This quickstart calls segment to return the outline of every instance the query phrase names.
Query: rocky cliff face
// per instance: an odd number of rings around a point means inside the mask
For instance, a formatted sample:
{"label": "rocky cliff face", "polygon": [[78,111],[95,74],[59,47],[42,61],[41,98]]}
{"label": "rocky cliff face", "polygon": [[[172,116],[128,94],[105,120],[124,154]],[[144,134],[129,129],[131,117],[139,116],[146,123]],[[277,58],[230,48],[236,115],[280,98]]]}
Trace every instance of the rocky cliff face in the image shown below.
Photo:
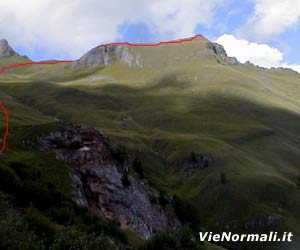
{"label": "rocky cliff face", "polygon": [[41,139],[42,146],[44,150],[52,150],[56,152],[56,159],[67,162],[71,168],[74,184],[77,203],[83,206],[89,206],[95,214],[108,221],[116,223],[122,227],[131,229],[143,237],[148,239],[156,233],[168,228],[175,230],[179,228],[180,224],[175,217],[165,212],[159,204],[152,204],[150,197],[150,193],[147,191],[142,182],[137,176],[126,174],[128,183],[125,186],[123,181],[125,169],[117,166],[112,153],[102,134],[93,129],[85,128],[79,126],[69,125],[64,132],[56,132],[45,138]]}
{"label": "rocky cliff face", "polygon": [[200,154],[190,153],[192,154],[188,157],[175,161],[176,162],[171,162],[171,164],[177,165],[186,176],[190,175],[198,171],[208,168],[213,159],[211,156]]}
{"label": "rocky cliff face", "polygon": [[207,48],[212,50],[215,54],[217,56],[223,61],[229,64],[236,65],[240,64],[239,63],[238,60],[234,57],[228,57],[228,56],[223,46],[217,43],[212,42],[208,42],[207,44]]}
{"label": "rocky cliff face", "polygon": [[0,40],[0,58],[6,58],[15,56],[19,56],[19,54],[18,54],[12,49],[8,43],[8,41],[4,39]]}
{"label": "rocky cliff face", "polygon": [[288,68],[278,67],[277,68],[273,67],[269,69],[264,67],[259,66],[254,64],[249,61],[244,62],[246,63],[241,63],[234,57],[229,57],[226,52],[226,51],[223,46],[217,43],[212,42],[208,42],[207,44],[207,48],[213,51],[216,56],[220,58],[223,62],[233,65],[238,65],[246,67],[250,67],[263,70],[268,70],[278,72],[286,73],[299,74],[298,72]]}
{"label": "rocky cliff face", "polygon": [[73,64],[74,69],[84,68],[96,66],[105,66],[110,65],[114,62],[120,62],[126,64],[130,67],[143,67],[142,60],[130,52],[130,48],[126,45],[118,45],[114,44],[116,45],[99,46],[89,51]]}

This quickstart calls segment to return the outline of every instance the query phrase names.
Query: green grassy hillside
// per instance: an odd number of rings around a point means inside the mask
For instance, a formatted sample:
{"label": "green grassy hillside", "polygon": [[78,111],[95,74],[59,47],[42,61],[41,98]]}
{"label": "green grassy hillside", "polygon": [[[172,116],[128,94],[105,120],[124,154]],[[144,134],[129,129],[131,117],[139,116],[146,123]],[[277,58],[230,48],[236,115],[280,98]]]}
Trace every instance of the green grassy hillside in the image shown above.
{"label": "green grassy hillside", "polygon": [[[68,121],[94,127],[103,130],[113,146],[123,143],[131,154],[140,155],[146,178],[170,197],[175,195],[196,207],[195,215],[201,228],[218,231],[226,230],[243,231],[249,223],[263,221],[260,225],[248,231],[292,231],[299,239],[300,235],[300,181],[300,74],[272,71],[238,65],[230,65],[222,60],[206,47],[207,40],[200,38],[192,42],[176,45],[165,45],[157,47],[131,47],[129,52],[143,59],[143,67],[138,68],[115,62],[111,66],[74,70],[71,64],[32,66],[5,73],[0,76],[0,98],[9,111],[11,119],[11,131],[26,125],[36,126],[47,123],[50,128],[57,122]],[[187,174],[177,162],[190,156],[192,152],[207,155],[212,159],[206,169],[199,169]],[[14,144],[15,134],[11,133],[6,154],[10,161],[31,150]],[[254,249],[295,249],[289,244],[278,244],[273,246],[259,245]],[[270,226],[265,219],[269,217],[280,218],[279,222]],[[299,241],[295,238],[294,245],[298,245]]]}

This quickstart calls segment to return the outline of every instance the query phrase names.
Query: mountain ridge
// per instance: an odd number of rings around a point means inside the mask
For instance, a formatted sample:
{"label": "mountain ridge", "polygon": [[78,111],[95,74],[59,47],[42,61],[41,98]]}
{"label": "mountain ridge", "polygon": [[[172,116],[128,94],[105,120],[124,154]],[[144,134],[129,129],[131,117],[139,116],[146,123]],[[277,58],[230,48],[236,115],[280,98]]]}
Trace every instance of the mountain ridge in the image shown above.
{"label": "mountain ridge", "polygon": [[[92,67],[107,66],[111,65],[116,62],[120,62],[132,67],[143,67],[143,58],[138,54],[130,53],[130,47],[155,47],[167,45],[179,45],[190,42],[196,42],[202,39],[207,42],[205,48],[213,52],[213,55],[218,62],[233,65],[242,66],[264,70],[287,73],[300,74],[300,73],[290,68],[280,67],[273,67],[267,68],[256,65],[248,61],[244,63],[239,62],[236,57],[229,57],[226,52],[223,46],[215,42],[210,41],[202,35],[198,34],[192,37],[174,40],[166,42],[150,43],[140,43],[118,42],[113,42],[97,46],[88,51],[82,56],[75,60],[47,60],[39,62],[34,62],[34,64],[47,64],[46,61],[53,61],[65,63],[73,61],[72,69],[75,70]],[[0,58],[20,58],[24,63],[23,59],[31,61],[27,56],[20,56],[17,52],[16,53],[5,38],[0,41]]]}
{"label": "mountain ridge", "polygon": [[[144,43],[146,44],[117,43],[111,43],[98,46],[90,50],[77,60],[74,63],[73,69],[77,69],[98,66],[106,66],[120,62],[126,64],[130,67],[141,67],[148,66],[153,67],[157,62],[148,63],[145,54],[147,51],[154,57],[159,58],[161,48],[168,48],[170,54],[172,54],[168,61],[165,61],[165,65],[174,63],[174,61],[178,61],[178,54],[183,53],[186,48],[185,59],[182,60],[182,63],[189,59],[193,58],[193,60],[201,59],[205,56],[211,57],[216,56],[220,57],[223,61],[229,64],[239,64],[235,57],[228,57],[223,46],[211,42],[201,35],[197,35],[191,38],[175,40],[168,42],[163,42],[150,44]],[[192,52],[188,49],[193,44],[194,49]],[[200,50],[204,50],[203,55],[201,55]],[[176,51],[177,49],[181,51]]]}

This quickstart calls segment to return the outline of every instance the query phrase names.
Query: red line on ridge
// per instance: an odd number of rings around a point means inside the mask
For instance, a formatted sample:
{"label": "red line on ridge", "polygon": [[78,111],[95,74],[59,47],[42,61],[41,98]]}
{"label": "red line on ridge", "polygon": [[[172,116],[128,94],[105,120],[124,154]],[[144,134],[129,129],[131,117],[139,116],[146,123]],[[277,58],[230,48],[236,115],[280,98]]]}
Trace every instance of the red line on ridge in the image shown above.
{"label": "red line on ridge", "polygon": [[[119,42],[113,42],[105,44],[101,44],[100,46],[119,45],[123,45],[134,46],[138,47],[139,46],[158,46],[168,44],[179,44],[187,42],[190,42],[194,40],[198,37],[200,37],[203,35],[197,34],[196,35],[190,38],[183,39],[171,41],[154,43],[139,43]],[[32,61],[19,64],[17,64],[6,66],[0,69],[0,74],[4,72],[9,69],[13,69],[14,68],[27,66],[34,65],[51,65],[61,63],[70,63],[75,61],[73,60],[59,60],[55,61],[44,61],[36,62]]]}
{"label": "red line on ridge", "polygon": [[74,62],[73,60],[56,60],[58,61],[54,61],[46,62],[48,61],[34,62],[32,61],[19,64],[10,65],[8,66],[4,66],[4,67],[0,69],[0,73],[2,73],[7,70],[9,69],[13,69],[14,68],[27,66],[34,65],[48,65],[61,63],[65,63]]}
{"label": "red line on ridge", "polygon": [[163,42],[153,43],[138,43],[120,42],[113,42],[105,44],[99,45],[101,46],[118,45],[138,46],[159,46],[165,44],[180,44],[185,42],[189,42],[192,41],[198,37],[200,37],[203,35],[197,34],[196,35],[190,38],[183,39],[172,41]]}
{"label": "red line on ridge", "polygon": [[3,111],[5,114],[5,133],[3,138],[2,145],[0,149],[0,154],[5,150],[6,146],[6,141],[8,136],[9,130],[9,119],[8,112],[1,101],[0,102],[0,107]]}

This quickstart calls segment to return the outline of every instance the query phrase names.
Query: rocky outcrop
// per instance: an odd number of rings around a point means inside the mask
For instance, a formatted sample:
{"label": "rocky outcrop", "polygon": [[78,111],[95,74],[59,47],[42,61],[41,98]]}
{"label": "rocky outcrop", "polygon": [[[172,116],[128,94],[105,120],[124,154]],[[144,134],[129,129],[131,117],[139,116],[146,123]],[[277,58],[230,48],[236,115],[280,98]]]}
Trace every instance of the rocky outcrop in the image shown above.
{"label": "rocky outcrop", "polygon": [[283,216],[278,214],[269,215],[265,214],[261,214],[256,216],[255,216],[249,220],[245,221],[247,222],[241,223],[236,221],[228,222],[230,223],[225,223],[217,222],[216,225],[218,229],[219,230],[234,231],[238,232],[242,231],[265,230],[274,230],[280,226],[283,221]]}
{"label": "rocky outcrop", "polygon": [[299,72],[293,70],[293,69],[281,67],[273,67],[269,69],[267,68],[256,65],[249,61],[244,62],[246,63],[241,63],[234,57],[229,57],[226,52],[226,51],[223,46],[217,43],[212,42],[208,42],[206,46],[209,49],[213,51],[217,58],[219,58],[224,62],[231,65],[239,65],[251,68],[254,68],[262,70],[269,70],[274,72],[278,72],[295,74],[299,74]]}
{"label": "rocky outcrop", "polygon": [[118,62],[123,63],[131,67],[142,67],[143,65],[141,58],[137,55],[130,53],[130,48],[126,45],[113,44],[111,45],[103,46],[99,46],[89,51],[73,64],[73,69],[77,69],[90,67],[97,66],[106,66],[110,65],[114,62]]}
{"label": "rocky outcrop", "polygon": [[280,215],[270,215],[268,216],[262,216],[262,217],[258,219],[254,219],[250,221],[246,222],[244,228],[247,230],[267,229],[272,228],[276,228],[282,221],[283,217]]}
{"label": "rocky outcrop", "polygon": [[[127,228],[131,229],[143,237],[148,239],[156,233],[168,228],[175,230],[179,228],[180,224],[174,215],[165,212],[161,205],[151,202],[151,195],[137,176],[129,174],[126,169],[117,165],[112,153],[102,134],[93,129],[87,128],[83,128],[79,126],[69,125],[64,131],[53,133],[45,138],[41,138],[40,141],[44,150],[51,150],[55,151],[57,159],[68,163],[71,168],[77,203],[83,206],[89,206],[95,214],[108,221],[119,224],[123,228]],[[124,185],[124,175],[125,174],[127,183]]]}
{"label": "rocky outcrop", "polygon": [[19,56],[19,54],[14,51],[10,46],[8,43],[8,41],[4,39],[0,40],[0,58],[7,58],[15,56]]}
{"label": "rocky outcrop", "polygon": [[240,64],[236,58],[234,57],[228,57],[228,56],[223,46],[217,43],[213,42],[208,42],[206,46],[206,47],[214,52],[214,54],[218,57],[223,61],[229,64],[236,65]]}
{"label": "rocky outcrop", "polygon": [[212,161],[212,157],[207,155],[192,153],[191,153],[189,157],[186,157],[182,159],[175,161],[175,164],[187,175],[193,174],[196,171],[205,169],[209,166]]}
{"label": "rocky outcrop", "polygon": [[280,67],[274,68],[276,67],[273,67],[269,70],[282,73],[297,74],[298,74],[300,73],[294,70],[289,68]]}
{"label": "rocky outcrop", "polygon": [[294,74],[298,74],[300,73],[294,70],[289,68],[279,67],[273,67],[269,68],[263,67],[256,65],[249,61],[244,62],[246,63],[241,64],[239,64],[249,68],[254,68],[266,71],[279,72],[279,73]]}
{"label": "rocky outcrop", "polygon": [[212,42],[208,42],[207,44],[207,48],[213,50],[216,55],[221,56],[219,57],[224,61],[227,56],[227,54],[223,46],[217,43]]}

